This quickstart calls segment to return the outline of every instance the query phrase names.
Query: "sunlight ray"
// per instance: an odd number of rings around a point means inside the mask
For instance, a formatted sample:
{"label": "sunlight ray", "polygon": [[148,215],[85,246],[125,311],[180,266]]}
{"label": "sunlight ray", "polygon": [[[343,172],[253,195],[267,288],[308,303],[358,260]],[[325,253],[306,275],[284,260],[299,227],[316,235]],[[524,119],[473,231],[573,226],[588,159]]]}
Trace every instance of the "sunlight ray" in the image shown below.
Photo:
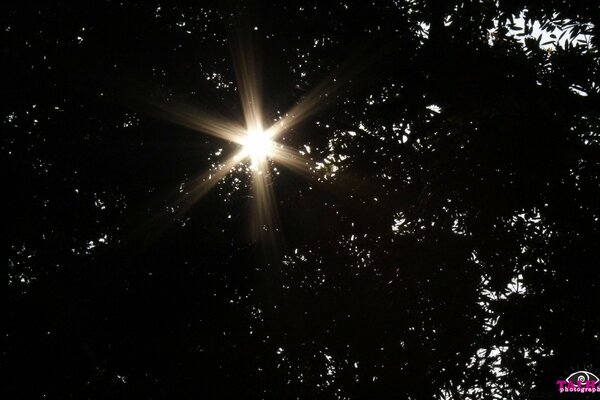
{"label": "sunlight ray", "polygon": [[279,164],[302,176],[308,177],[311,173],[311,171],[308,159],[303,156],[296,150],[280,143],[278,143],[271,149],[270,157]]}
{"label": "sunlight ray", "polygon": [[275,197],[272,185],[271,175],[266,172],[267,166],[267,160],[260,160],[261,165],[252,171],[253,182],[252,189],[254,198],[252,220],[252,227],[254,239],[269,243],[274,247],[277,242],[276,237],[279,225],[277,208],[275,202]]}
{"label": "sunlight ray", "polygon": [[212,115],[199,110],[193,109],[189,106],[177,105],[178,106],[160,107],[154,115],[168,121],[184,127],[216,137],[220,139],[240,144],[243,142],[245,135],[243,126],[229,120]]}
{"label": "sunlight ray", "polygon": [[239,163],[240,157],[240,153],[237,153],[229,158],[215,170],[212,170],[205,172],[193,180],[189,185],[191,189],[185,196],[178,199],[175,203],[175,207],[179,213],[183,214],[194,204],[210,191],[214,186],[218,184],[220,180],[230,173]]}

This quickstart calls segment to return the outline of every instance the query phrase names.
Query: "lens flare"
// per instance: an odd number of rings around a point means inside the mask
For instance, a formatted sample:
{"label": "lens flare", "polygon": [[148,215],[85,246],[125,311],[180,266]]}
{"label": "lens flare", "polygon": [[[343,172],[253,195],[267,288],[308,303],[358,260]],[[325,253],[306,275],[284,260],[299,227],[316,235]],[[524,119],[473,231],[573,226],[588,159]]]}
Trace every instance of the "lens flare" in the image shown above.
{"label": "lens flare", "polygon": [[[232,25],[238,28],[231,36],[232,59],[243,116],[243,122],[181,104],[170,103],[154,108],[153,115],[240,146],[237,151],[191,181],[188,190],[176,200],[171,208],[181,215],[229,174],[245,170],[251,174],[252,180],[251,186],[253,203],[252,224],[258,241],[276,244],[275,234],[279,231],[276,204],[270,162],[283,166],[307,178],[312,176],[310,161],[295,148],[285,145],[281,136],[296,127],[313,114],[332,103],[333,94],[339,90],[345,82],[349,82],[355,68],[356,62],[347,62],[341,65],[338,70],[308,93],[280,118],[264,125],[266,116],[262,107],[260,63],[255,53],[256,47],[252,41],[247,24],[238,16],[239,22]],[[248,166],[247,170],[239,166]]]}
{"label": "lens flare", "polygon": [[241,155],[250,159],[252,169],[256,169],[260,167],[273,152],[274,144],[267,132],[260,129],[253,129],[248,131],[246,137],[241,140],[242,147]]}

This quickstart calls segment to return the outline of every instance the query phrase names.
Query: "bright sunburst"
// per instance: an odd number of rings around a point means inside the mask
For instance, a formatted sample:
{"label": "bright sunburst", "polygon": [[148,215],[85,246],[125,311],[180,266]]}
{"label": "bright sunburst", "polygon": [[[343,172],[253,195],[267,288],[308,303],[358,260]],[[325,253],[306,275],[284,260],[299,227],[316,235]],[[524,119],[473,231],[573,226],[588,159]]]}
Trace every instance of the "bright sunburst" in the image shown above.
{"label": "bright sunburst", "polygon": [[256,231],[263,237],[265,232],[271,235],[278,231],[274,196],[269,161],[277,163],[303,175],[310,173],[309,161],[302,156],[299,151],[284,144],[280,138],[282,134],[300,123],[320,108],[327,97],[340,86],[343,80],[330,77],[304,96],[302,100],[265,129],[263,124],[266,116],[263,112],[259,85],[260,81],[252,44],[248,42],[248,35],[238,35],[236,40],[232,40],[233,50],[233,63],[237,81],[237,85],[244,116],[245,127],[233,119],[225,119],[183,106],[161,109],[159,115],[171,121],[240,146],[238,150],[206,172],[194,179],[185,197],[181,197],[174,208],[183,213],[228,174],[237,170],[240,164],[250,165],[248,171],[252,174],[253,210]]}
{"label": "bright sunburst", "polygon": [[257,129],[252,129],[248,130],[246,136],[241,140],[242,148],[240,155],[244,158],[249,158],[251,162],[251,168],[255,169],[260,168],[261,164],[273,153],[275,143],[271,139],[270,134],[259,128]]}

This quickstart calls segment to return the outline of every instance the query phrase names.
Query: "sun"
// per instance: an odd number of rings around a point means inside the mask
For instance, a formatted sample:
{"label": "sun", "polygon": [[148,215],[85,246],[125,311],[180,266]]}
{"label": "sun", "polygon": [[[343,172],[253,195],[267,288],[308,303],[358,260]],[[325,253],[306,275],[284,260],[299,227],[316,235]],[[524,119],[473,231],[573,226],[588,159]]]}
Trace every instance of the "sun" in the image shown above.
{"label": "sun", "polygon": [[[233,61],[243,118],[239,115],[233,119],[225,118],[179,104],[155,108],[157,115],[183,126],[215,137],[231,144],[235,151],[229,156],[212,163],[210,169],[198,175],[189,185],[190,189],[171,207],[177,209],[179,214],[183,214],[229,174],[242,171],[249,175],[254,208],[253,216],[256,238],[273,241],[274,232],[278,232],[273,180],[278,175],[280,165],[307,178],[311,178],[314,173],[312,158],[305,156],[303,152],[285,143],[284,133],[290,134],[293,129],[326,105],[325,101],[332,92],[337,89],[343,81],[332,76],[318,85],[287,111],[272,120],[267,119],[267,115],[263,112],[259,76],[252,44],[233,40]],[[248,36],[240,33],[237,38],[244,41]],[[262,124],[267,121],[271,121],[267,127]],[[221,149],[215,155],[221,155]]]}
{"label": "sun", "polygon": [[255,169],[260,168],[260,165],[264,163],[273,151],[274,143],[268,133],[260,129],[252,129],[247,131],[246,135],[242,140],[242,154],[244,158],[249,158],[251,162],[251,167]]}

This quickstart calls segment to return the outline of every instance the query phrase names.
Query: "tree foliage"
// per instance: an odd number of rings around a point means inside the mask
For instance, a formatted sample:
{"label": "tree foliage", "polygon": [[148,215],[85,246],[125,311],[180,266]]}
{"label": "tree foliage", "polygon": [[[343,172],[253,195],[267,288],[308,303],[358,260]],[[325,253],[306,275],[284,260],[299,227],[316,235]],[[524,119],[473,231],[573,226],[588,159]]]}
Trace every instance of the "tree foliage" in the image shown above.
{"label": "tree foliage", "polygon": [[[572,369],[600,368],[600,319],[596,310],[600,259],[600,57],[598,51],[600,8],[592,1],[389,1],[376,1],[171,2],[139,1],[13,5],[3,14],[4,57],[8,60],[3,107],[4,154],[8,161],[8,304],[3,356],[7,379],[3,389],[10,398],[269,398],[408,399],[549,398],[556,393],[556,380]],[[175,104],[241,121],[242,114],[231,53],[236,31],[251,44],[258,60],[266,121],[275,121],[319,88],[315,112],[283,135],[284,143],[303,153],[310,168],[301,177],[277,164],[270,165],[278,215],[277,249],[267,248],[250,233],[252,206],[251,178],[240,170],[224,178],[211,192],[185,210],[174,199],[186,199],[197,175],[216,166],[236,146],[159,118],[146,104]]]}

